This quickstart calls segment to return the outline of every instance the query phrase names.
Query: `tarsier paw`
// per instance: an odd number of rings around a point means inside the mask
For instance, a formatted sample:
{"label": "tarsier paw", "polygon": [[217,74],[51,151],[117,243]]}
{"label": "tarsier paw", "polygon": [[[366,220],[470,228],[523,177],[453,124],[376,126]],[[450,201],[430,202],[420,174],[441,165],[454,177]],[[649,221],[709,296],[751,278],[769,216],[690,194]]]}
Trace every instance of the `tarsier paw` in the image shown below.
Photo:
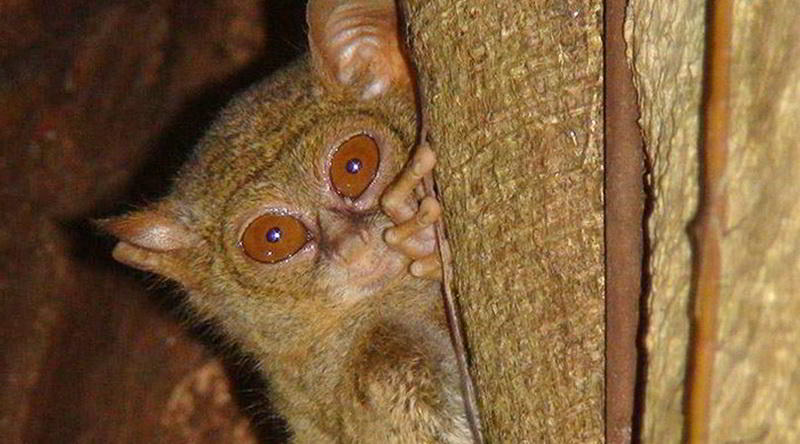
{"label": "tarsier paw", "polygon": [[442,280],[441,262],[438,251],[434,223],[441,218],[441,206],[434,196],[426,196],[418,203],[417,195],[421,194],[422,181],[425,176],[430,174],[436,162],[434,153],[427,144],[422,144],[417,149],[410,162],[386,190],[381,200],[383,210],[395,224],[384,233],[384,239],[389,246],[413,259],[409,272],[416,277],[437,280]]}

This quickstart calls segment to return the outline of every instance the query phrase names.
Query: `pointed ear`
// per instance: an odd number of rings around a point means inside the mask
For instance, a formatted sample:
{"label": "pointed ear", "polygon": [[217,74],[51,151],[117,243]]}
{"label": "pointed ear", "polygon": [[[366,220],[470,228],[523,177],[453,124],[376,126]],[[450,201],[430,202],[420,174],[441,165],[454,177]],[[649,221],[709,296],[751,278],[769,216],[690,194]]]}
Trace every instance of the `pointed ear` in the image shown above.
{"label": "pointed ear", "polygon": [[183,259],[187,250],[198,247],[202,241],[180,221],[162,208],[157,206],[118,217],[96,221],[99,228],[120,239],[111,254],[116,260],[132,267],[159,274],[188,286],[192,285],[190,267]]}
{"label": "pointed ear", "polygon": [[397,9],[394,0],[309,0],[307,18],[309,29],[309,43],[314,70],[321,79],[326,88],[341,89],[353,89],[363,99],[376,98],[394,87],[412,94],[412,70],[402,46],[398,25]]}

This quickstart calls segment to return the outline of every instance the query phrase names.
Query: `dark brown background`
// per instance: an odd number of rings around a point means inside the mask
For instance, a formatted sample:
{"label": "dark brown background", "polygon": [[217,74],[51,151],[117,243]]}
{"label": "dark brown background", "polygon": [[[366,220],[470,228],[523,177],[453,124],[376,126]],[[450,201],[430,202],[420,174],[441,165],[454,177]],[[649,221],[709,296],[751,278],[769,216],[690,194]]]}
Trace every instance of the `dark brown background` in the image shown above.
{"label": "dark brown background", "polygon": [[267,388],[248,368],[244,358],[216,343],[211,326],[190,326],[180,311],[179,294],[110,260],[111,239],[100,237],[87,220],[121,212],[158,197],[168,186],[170,178],[216,112],[235,92],[271,71],[303,49],[303,2],[292,0],[157,0],[151,1],[63,0],[59,1],[5,0],[0,15],[0,358],[0,435],[5,443],[114,442],[281,442],[281,422],[270,414],[261,393]]}

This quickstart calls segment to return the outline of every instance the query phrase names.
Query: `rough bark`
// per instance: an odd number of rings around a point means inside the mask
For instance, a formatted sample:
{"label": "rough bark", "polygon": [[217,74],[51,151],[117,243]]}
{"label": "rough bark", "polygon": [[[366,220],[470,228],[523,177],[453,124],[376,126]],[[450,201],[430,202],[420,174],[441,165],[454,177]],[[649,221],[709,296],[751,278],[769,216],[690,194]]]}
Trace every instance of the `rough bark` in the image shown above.
{"label": "rough bark", "polygon": [[[251,408],[255,398],[233,388],[230,368],[168,310],[172,295],[149,292],[141,277],[111,262],[109,244],[102,241],[86,219],[112,213],[119,202],[138,203],[164,189],[168,176],[222,103],[239,87],[264,74],[269,63],[254,63],[264,49],[264,25],[281,22],[264,17],[261,0],[195,2],[177,1],[82,1],[36,2],[26,0],[1,3],[0,13],[0,319],[0,435],[6,443],[71,442],[145,443],[150,442],[255,442],[257,435],[238,403]],[[236,383],[243,390],[258,389],[243,372]]]}
{"label": "rough bark", "polygon": [[602,72],[602,1],[500,1],[496,2],[408,0],[405,5],[413,56],[420,72],[424,93],[422,107],[427,117],[432,145],[440,157],[436,175],[453,254],[454,286],[462,310],[486,437],[491,442],[597,442],[603,440],[603,327]]}
{"label": "rough bark", "polygon": [[[800,358],[795,350],[800,337],[796,319],[800,313],[800,205],[797,198],[800,192],[800,64],[800,7],[792,0],[773,0],[756,5],[742,0],[735,2],[734,15],[732,85],[733,112],[723,191],[728,199],[721,241],[722,277],[711,403],[710,442],[797,442],[800,438]],[[627,36],[639,91],[645,142],[652,166],[653,210],[649,220],[651,289],[648,300],[649,321],[646,340],[648,363],[642,440],[649,443],[679,442],[684,431],[683,402],[689,328],[691,253],[687,229],[698,206],[698,132],[702,71],[705,1],[689,1],[670,3],[634,0],[630,5]]]}

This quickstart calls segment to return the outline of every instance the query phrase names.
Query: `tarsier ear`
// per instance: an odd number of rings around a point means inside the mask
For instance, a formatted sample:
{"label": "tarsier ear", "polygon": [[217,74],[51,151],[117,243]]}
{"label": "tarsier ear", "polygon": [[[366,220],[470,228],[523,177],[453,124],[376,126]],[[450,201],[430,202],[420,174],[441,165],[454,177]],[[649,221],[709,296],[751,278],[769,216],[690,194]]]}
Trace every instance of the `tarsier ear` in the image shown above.
{"label": "tarsier ear", "polygon": [[310,0],[307,12],[310,51],[315,72],[320,76],[324,85],[335,89],[353,88],[363,100],[380,96],[391,88],[397,88],[411,93],[412,75],[399,35],[397,9],[394,0]]}
{"label": "tarsier ear", "polygon": [[199,246],[200,240],[180,221],[162,208],[157,206],[114,218],[97,221],[98,227],[120,239],[112,253],[114,259],[132,267],[158,274],[192,287],[190,266],[182,261],[181,251]]}

